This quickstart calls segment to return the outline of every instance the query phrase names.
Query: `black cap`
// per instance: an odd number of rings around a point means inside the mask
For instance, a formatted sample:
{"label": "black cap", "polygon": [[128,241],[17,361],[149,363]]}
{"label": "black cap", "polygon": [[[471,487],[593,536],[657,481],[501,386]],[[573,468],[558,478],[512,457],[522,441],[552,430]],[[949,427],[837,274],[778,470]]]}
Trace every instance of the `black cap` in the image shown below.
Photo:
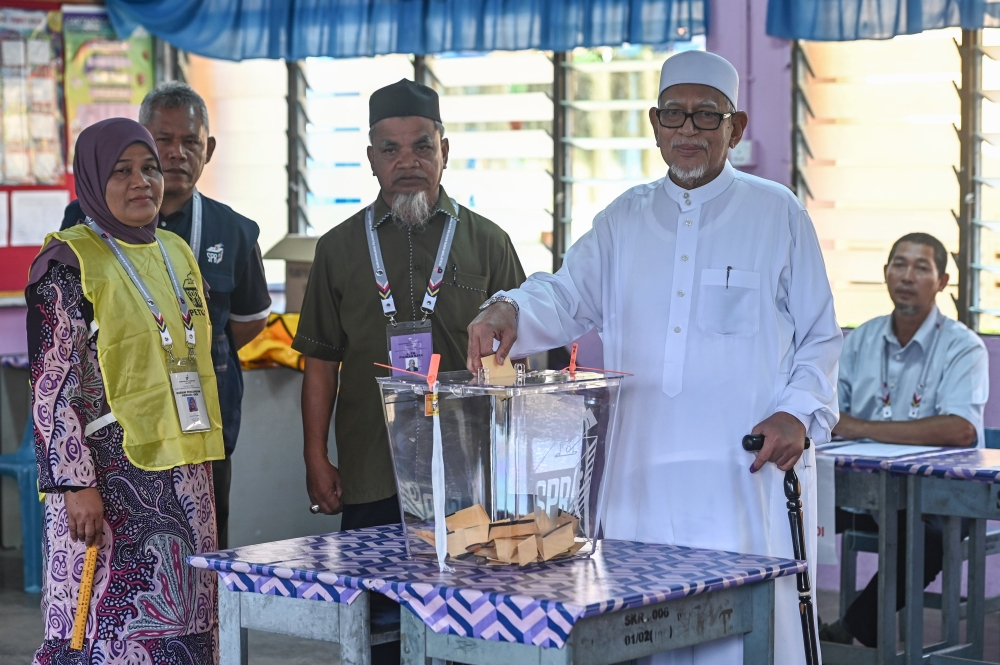
{"label": "black cap", "polygon": [[437,93],[429,87],[407,79],[402,79],[400,81],[375,91],[370,98],[369,105],[370,111],[369,124],[370,128],[382,119],[393,117],[416,116],[425,117],[441,123],[439,107],[439,98]]}

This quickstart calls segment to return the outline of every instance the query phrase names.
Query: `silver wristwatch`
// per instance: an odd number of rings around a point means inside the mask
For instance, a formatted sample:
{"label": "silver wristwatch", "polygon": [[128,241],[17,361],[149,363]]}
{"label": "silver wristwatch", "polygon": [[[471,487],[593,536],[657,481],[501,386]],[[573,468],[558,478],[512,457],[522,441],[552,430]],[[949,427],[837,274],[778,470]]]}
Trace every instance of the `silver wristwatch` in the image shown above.
{"label": "silver wristwatch", "polygon": [[483,303],[479,308],[480,311],[487,309],[490,306],[500,302],[509,304],[515,309],[515,323],[517,323],[519,319],[519,307],[516,301],[508,296],[504,295],[494,295]]}

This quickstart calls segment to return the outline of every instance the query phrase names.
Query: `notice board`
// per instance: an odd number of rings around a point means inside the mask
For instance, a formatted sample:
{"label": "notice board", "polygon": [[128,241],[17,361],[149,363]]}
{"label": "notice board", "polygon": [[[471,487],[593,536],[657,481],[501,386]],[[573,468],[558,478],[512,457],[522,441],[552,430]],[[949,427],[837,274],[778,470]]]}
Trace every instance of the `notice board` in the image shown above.
{"label": "notice board", "polygon": [[103,6],[61,5],[52,2],[0,0],[0,297],[24,293],[29,265],[38,251],[46,234],[59,228],[65,206],[75,197],[72,170],[72,148],[79,133],[91,124],[109,117],[138,118],[138,106],[153,84],[153,49],[151,36],[142,29],[122,40],[113,32]]}

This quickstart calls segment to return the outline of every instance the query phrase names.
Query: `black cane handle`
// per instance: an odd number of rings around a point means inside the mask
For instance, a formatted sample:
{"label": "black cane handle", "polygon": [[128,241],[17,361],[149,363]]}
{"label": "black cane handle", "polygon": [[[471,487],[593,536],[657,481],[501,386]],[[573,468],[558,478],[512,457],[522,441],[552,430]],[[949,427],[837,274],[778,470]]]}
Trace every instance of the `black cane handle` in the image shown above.
{"label": "black cane handle", "polygon": [[[763,446],[765,437],[762,435],[747,435],[742,438],[742,446],[745,451],[754,452],[761,450]],[[809,449],[811,445],[811,440],[806,436],[804,444],[804,449]]]}

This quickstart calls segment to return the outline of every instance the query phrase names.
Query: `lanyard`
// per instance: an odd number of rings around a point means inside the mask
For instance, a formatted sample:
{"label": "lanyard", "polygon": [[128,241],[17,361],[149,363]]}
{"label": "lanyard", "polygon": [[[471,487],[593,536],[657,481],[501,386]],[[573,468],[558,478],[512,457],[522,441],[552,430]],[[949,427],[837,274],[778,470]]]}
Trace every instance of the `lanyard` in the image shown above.
{"label": "lanyard", "polygon": [[[377,231],[374,226],[374,202],[366,210],[365,224],[371,262],[384,314],[394,326],[396,310],[380,247]],[[434,312],[443,279],[445,267],[451,248],[458,220],[455,216],[448,215],[448,221],[443,231],[432,272],[421,306],[425,320]]]}
{"label": "lanyard", "polygon": [[192,210],[192,224],[189,245],[195,258],[196,262],[199,261],[199,254],[202,231],[202,200],[199,192],[196,189],[193,195]]}
{"label": "lanyard", "polygon": [[[128,275],[145,301],[157,325],[161,338],[162,347],[169,352],[172,347],[172,340],[163,316],[151,293],[131,261],[124,252],[116,239],[105,231],[92,219],[87,216],[85,223],[105,242]],[[188,307],[185,295],[178,280],[170,259],[162,242],[157,237],[156,241],[162,256],[176,297],[179,305],[181,316],[185,331],[185,340],[189,349],[194,349],[196,341],[191,314]]]}
{"label": "lanyard", "polygon": [[[917,385],[910,405],[909,418],[916,419],[921,405],[926,380],[930,365],[930,360],[933,356],[940,337],[943,324],[943,315],[939,313],[935,326],[934,337],[928,350],[924,355]],[[882,420],[891,420],[892,416],[891,401],[891,395],[888,384],[888,364],[889,360],[888,345],[888,340],[884,340],[880,365],[881,375],[881,385],[884,393],[881,399],[882,403]]]}

